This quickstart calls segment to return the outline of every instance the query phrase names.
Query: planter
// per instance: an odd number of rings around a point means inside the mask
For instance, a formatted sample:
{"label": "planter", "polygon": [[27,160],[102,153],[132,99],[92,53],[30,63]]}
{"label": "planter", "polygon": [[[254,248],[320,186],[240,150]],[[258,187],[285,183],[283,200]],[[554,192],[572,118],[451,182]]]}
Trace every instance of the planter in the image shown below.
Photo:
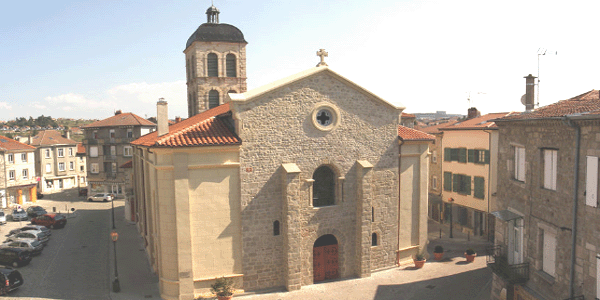
{"label": "planter", "polygon": [[419,269],[423,267],[425,262],[427,261],[424,259],[422,260],[413,260],[415,267],[415,268]]}
{"label": "planter", "polygon": [[465,252],[466,261],[469,262],[473,262],[477,254],[476,253],[471,255],[470,255],[466,253]]}
{"label": "planter", "polygon": [[231,300],[233,296],[229,295],[231,296],[217,296],[217,299],[220,300]]}
{"label": "planter", "polygon": [[438,253],[434,252],[433,255],[434,253],[434,258],[437,262],[438,261],[442,260],[444,253],[442,252]]}

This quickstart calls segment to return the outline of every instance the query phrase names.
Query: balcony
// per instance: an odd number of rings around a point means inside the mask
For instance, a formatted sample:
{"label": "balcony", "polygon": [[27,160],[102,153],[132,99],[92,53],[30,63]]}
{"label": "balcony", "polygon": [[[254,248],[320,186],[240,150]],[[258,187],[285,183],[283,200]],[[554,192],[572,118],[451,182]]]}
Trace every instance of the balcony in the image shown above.
{"label": "balcony", "polygon": [[513,264],[509,265],[508,261],[508,257],[506,253],[506,249],[501,245],[496,245],[487,249],[487,266],[491,268],[494,273],[502,278],[509,283],[514,284],[521,284],[527,282],[529,279],[529,263]]}

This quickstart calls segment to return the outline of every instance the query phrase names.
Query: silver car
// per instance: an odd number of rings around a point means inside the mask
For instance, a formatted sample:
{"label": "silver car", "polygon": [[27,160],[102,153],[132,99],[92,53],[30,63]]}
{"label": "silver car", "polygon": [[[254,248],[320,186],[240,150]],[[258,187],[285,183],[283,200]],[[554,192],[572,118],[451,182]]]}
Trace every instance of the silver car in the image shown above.
{"label": "silver car", "polygon": [[9,236],[6,241],[17,241],[23,239],[31,239],[36,240],[46,245],[49,240],[48,236],[44,233],[41,231],[29,230],[31,231],[25,231],[14,234]]}
{"label": "silver car", "polygon": [[16,241],[6,242],[0,245],[0,248],[13,248],[22,249],[28,251],[33,255],[37,255],[41,253],[44,247],[44,245],[40,242],[36,240],[31,239],[31,240],[24,239]]}
{"label": "silver car", "polygon": [[113,197],[112,198],[112,194],[108,193],[98,193],[88,197],[88,201],[102,201],[104,202],[111,201]]}
{"label": "silver car", "polygon": [[15,221],[28,220],[28,216],[26,211],[22,209],[14,209],[12,213],[12,220]]}
{"label": "silver car", "polygon": [[46,227],[41,225],[28,225],[23,227],[11,230],[7,236],[8,236],[25,231],[36,230],[42,231],[44,233],[48,236],[52,235],[51,234],[51,230]]}

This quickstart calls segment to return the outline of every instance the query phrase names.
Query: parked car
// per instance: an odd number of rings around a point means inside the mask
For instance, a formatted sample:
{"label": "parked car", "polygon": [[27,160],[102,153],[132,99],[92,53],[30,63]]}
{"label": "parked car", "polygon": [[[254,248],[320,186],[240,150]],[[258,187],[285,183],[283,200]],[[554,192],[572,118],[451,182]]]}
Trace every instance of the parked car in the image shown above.
{"label": "parked car", "polygon": [[43,232],[48,236],[52,235],[51,234],[51,232],[47,227],[40,225],[28,225],[23,227],[11,230],[7,236],[9,236],[23,231],[34,230],[38,230]]}
{"label": "parked car", "polygon": [[44,214],[44,215],[33,218],[32,217],[31,223],[35,225],[42,225],[46,227],[54,229],[57,228],[62,228],[66,226],[67,220],[65,216],[61,214],[49,213],[51,214]]}
{"label": "parked car", "polygon": [[39,206],[31,206],[27,208],[27,215],[31,217],[35,217],[40,216],[47,213],[47,211],[43,208]]}
{"label": "parked car", "polygon": [[6,224],[6,216],[4,212],[5,211],[1,211],[0,209],[0,224]]}
{"label": "parked car", "polygon": [[4,295],[11,291],[12,291],[23,285],[24,281],[22,276],[19,271],[13,269],[9,267],[0,266],[0,295]]}
{"label": "parked car", "polygon": [[101,201],[106,202],[112,200],[112,195],[109,193],[97,193],[92,196],[88,197],[88,201]]}
{"label": "parked car", "polygon": [[28,251],[23,250],[19,249],[7,248],[0,248],[0,263],[10,265],[14,267],[19,267],[27,264],[31,261],[31,257]]}
{"label": "parked car", "polygon": [[12,220],[15,221],[28,220],[28,215],[26,211],[22,209],[14,209],[12,213]]}
{"label": "parked car", "polygon": [[8,237],[6,241],[16,241],[24,239],[29,239],[36,240],[45,244],[49,241],[49,239],[47,235],[40,231],[36,231],[30,230],[32,231],[26,231],[15,234],[12,235]]}
{"label": "parked car", "polygon": [[17,241],[7,242],[0,245],[0,249],[5,248],[11,248],[20,249],[28,251],[32,255],[37,255],[41,254],[42,250],[43,250],[44,246],[41,242],[34,240],[19,240],[21,241]]}

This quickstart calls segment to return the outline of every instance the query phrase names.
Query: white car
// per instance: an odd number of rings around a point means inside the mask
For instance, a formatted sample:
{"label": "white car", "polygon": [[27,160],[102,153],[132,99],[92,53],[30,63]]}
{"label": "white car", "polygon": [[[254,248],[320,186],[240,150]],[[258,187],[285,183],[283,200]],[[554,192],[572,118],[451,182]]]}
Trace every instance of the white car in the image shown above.
{"label": "white car", "polygon": [[105,202],[113,200],[112,199],[112,194],[108,193],[97,193],[99,194],[95,194],[89,197],[88,196],[88,201],[92,202],[93,201],[101,201]]}

